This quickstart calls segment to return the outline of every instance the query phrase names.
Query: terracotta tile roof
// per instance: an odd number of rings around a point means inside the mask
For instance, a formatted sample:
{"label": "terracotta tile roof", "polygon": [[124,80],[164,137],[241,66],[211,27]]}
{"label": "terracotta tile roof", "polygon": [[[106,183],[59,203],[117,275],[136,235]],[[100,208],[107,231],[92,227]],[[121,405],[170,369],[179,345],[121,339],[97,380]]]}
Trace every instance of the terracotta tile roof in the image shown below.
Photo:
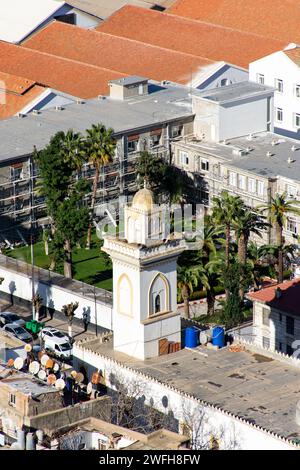
{"label": "terracotta tile roof", "polygon": [[175,51],[104,33],[92,30],[88,30],[59,22],[53,22],[24,43],[26,47],[84,63],[113,70],[118,73],[143,76],[157,80],[168,80],[185,84],[191,81],[192,75],[214,62],[207,59]]}
{"label": "terracotta tile roof", "polygon": [[0,119],[5,119],[14,116],[24,108],[28,104],[42,93],[44,92],[45,88],[41,86],[37,85],[35,81],[22,77],[6,73],[0,72]]}
{"label": "terracotta tile roof", "polygon": [[229,27],[236,30],[252,32],[266,37],[278,39],[287,42],[300,43],[300,2],[296,0],[199,0],[178,0],[167,12],[184,17]]}
{"label": "terracotta tile roof", "polygon": [[106,95],[109,90],[107,81],[120,78],[126,74],[120,73],[70,60],[57,57],[50,54],[38,52],[27,48],[23,46],[12,45],[4,42],[0,42],[0,70],[5,73],[18,75],[21,74],[31,80],[36,82],[40,85],[44,85],[75,96],[86,99],[95,97],[101,94]]}
{"label": "terracotta tile roof", "polygon": [[300,67],[300,49],[298,46],[297,48],[284,51],[285,55],[291,60],[299,67]]}
{"label": "terracotta tile roof", "polygon": [[[248,296],[251,300],[258,301],[265,303],[271,306],[284,312],[288,312],[296,315],[300,315],[300,278],[295,280],[289,281],[270,287],[264,289],[254,293],[248,294]],[[280,288],[282,292],[280,297],[276,299],[276,289]]]}
{"label": "terracotta tile roof", "polygon": [[235,31],[231,29],[178,17],[170,14],[147,10],[132,6],[125,6],[96,28],[99,31],[104,32],[167,48],[207,58],[211,60],[223,61],[247,68],[250,62],[281,49],[286,46],[286,42],[263,38],[249,33]]}

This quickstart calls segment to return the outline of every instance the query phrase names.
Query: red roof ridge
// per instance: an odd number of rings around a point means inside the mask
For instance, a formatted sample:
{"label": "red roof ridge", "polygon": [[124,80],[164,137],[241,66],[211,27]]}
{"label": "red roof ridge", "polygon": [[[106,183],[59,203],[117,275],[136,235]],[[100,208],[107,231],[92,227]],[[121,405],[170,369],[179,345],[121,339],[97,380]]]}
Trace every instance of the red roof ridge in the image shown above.
{"label": "red roof ridge", "polygon": [[[131,9],[143,11],[144,15],[151,15],[149,14],[167,16],[170,18],[174,17],[179,20],[186,23],[193,23],[197,25],[201,24],[214,27],[214,28],[222,30],[226,30],[234,32],[238,32],[246,36],[255,37],[265,40],[272,41],[284,44],[288,44],[286,42],[279,39],[274,38],[266,36],[256,33],[242,30],[205,21],[178,15],[174,13],[169,13],[168,10],[161,12],[155,10],[149,9],[134,5],[126,4],[125,5],[113,13],[107,20],[108,21],[115,16],[119,14],[123,10],[127,9]],[[102,24],[104,27],[106,21],[100,24],[94,29],[100,32]]]}

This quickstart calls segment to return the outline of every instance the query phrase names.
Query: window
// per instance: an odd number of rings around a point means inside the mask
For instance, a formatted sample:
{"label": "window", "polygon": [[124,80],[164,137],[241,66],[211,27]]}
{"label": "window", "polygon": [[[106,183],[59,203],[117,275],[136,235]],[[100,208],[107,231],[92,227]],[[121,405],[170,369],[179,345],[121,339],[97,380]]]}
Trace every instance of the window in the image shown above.
{"label": "window", "polygon": [[188,153],[184,151],[180,150],[179,153],[179,163],[183,165],[188,165],[189,162]]}
{"label": "window", "polygon": [[243,175],[239,175],[238,178],[238,182],[239,188],[245,190],[246,188],[246,177]]}
{"label": "window", "polygon": [[288,218],[287,221],[287,230],[295,235],[297,235],[297,225],[296,220],[292,218]]}
{"label": "window", "polygon": [[291,346],[287,344],[286,347],[286,353],[287,355],[292,356],[294,354],[294,350]]}
{"label": "window", "polygon": [[230,85],[229,84],[229,80],[227,78],[223,78],[222,80],[221,78],[221,87],[224,86]]}
{"label": "window", "polygon": [[255,193],[256,191],[256,180],[252,178],[249,178],[248,181],[248,191],[252,193]]}
{"label": "window", "polygon": [[268,349],[270,348],[270,339],[266,337],[263,337],[263,348]]}
{"label": "window", "polygon": [[161,135],[155,134],[157,135],[152,135],[150,138],[150,145],[151,147],[156,146],[160,144],[160,139]]}
{"label": "window", "polygon": [[294,318],[289,316],[287,316],[286,319],[286,333],[290,335],[294,335]]}
{"label": "window", "polygon": [[300,114],[294,113],[294,126],[298,128],[300,127]]}
{"label": "window", "polygon": [[262,74],[257,74],[257,83],[262,84],[260,85],[264,85],[265,81],[265,76]]}
{"label": "window", "polygon": [[283,80],[279,79],[275,79],[275,88],[276,88],[278,92],[283,93]]}
{"label": "window", "polygon": [[16,395],[10,393],[9,396],[9,405],[14,406],[16,406]]}
{"label": "window", "polygon": [[161,301],[160,296],[158,293],[155,298],[155,313],[157,313],[161,311]]}
{"label": "window", "polygon": [[129,153],[132,152],[133,152],[137,151],[138,145],[138,139],[134,140],[128,140],[127,145],[127,149]]}
{"label": "window", "polygon": [[202,171],[209,171],[209,161],[207,159],[201,158],[200,162],[200,166]]}
{"label": "window", "polygon": [[269,309],[265,308],[263,308],[263,315],[262,319],[263,325],[268,326],[270,325],[270,321],[269,316],[270,312]]}
{"label": "window", "polygon": [[176,125],[178,126],[172,126],[171,131],[171,137],[173,138],[181,136],[182,132],[182,130],[183,126],[182,126]]}
{"label": "window", "polygon": [[298,98],[300,98],[300,85],[297,85],[296,83],[294,90],[295,96]]}
{"label": "window", "polygon": [[282,322],[282,315],[283,314],[279,313],[279,321]]}
{"label": "window", "polygon": [[258,181],[257,184],[257,192],[259,196],[263,196],[264,194],[264,182],[260,181]]}
{"label": "window", "polygon": [[22,163],[18,164],[20,163],[13,165],[10,168],[10,177],[11,181],[15,181],[23,178],[22,177],[23,164]]}
{"label": "window", "polygon": [[229,184],[232,186],[237,186],[237,173],[233,172],[229,172]]}
{"label": "window", "polygon": [[297,195],[297,188],[294,186],[290,185],[286,185],[286,191],[289,198],[295,198]]}
{"label": "window", "polygon": [[282,351],[282,342],[279,342],[279,351]]}
{"label": "window", "polygon": [[280,108],[276,108],[276,121],[281,122],[283,121],[283,110]]}

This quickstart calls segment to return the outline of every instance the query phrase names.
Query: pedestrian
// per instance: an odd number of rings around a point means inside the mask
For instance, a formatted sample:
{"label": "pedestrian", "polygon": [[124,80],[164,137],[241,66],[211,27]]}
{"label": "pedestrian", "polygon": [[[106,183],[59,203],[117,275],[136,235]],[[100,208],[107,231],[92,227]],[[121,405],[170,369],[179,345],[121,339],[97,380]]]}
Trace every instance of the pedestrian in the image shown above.
{"label": "pedestrian", "polygon": [[87,311],[85,310],[83,313],[83,318],[82,316],[84,327],[84,332],[86,332],[87,331],[89,322],[88,315]]}

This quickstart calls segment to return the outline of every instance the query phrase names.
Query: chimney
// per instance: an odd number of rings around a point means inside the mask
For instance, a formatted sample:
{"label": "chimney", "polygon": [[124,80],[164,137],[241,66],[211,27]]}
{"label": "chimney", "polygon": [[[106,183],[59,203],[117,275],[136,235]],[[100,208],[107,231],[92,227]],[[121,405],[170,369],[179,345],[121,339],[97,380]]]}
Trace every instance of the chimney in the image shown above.
{"label": "chimney", "polygon": [[135,76],[128,76],[130,77],[125,77],[117,80],[113,80],[109,81],[110,93],[110,98],[120,100],[124,100],[140,96],[148,95],[148,79],[146,78]]}

